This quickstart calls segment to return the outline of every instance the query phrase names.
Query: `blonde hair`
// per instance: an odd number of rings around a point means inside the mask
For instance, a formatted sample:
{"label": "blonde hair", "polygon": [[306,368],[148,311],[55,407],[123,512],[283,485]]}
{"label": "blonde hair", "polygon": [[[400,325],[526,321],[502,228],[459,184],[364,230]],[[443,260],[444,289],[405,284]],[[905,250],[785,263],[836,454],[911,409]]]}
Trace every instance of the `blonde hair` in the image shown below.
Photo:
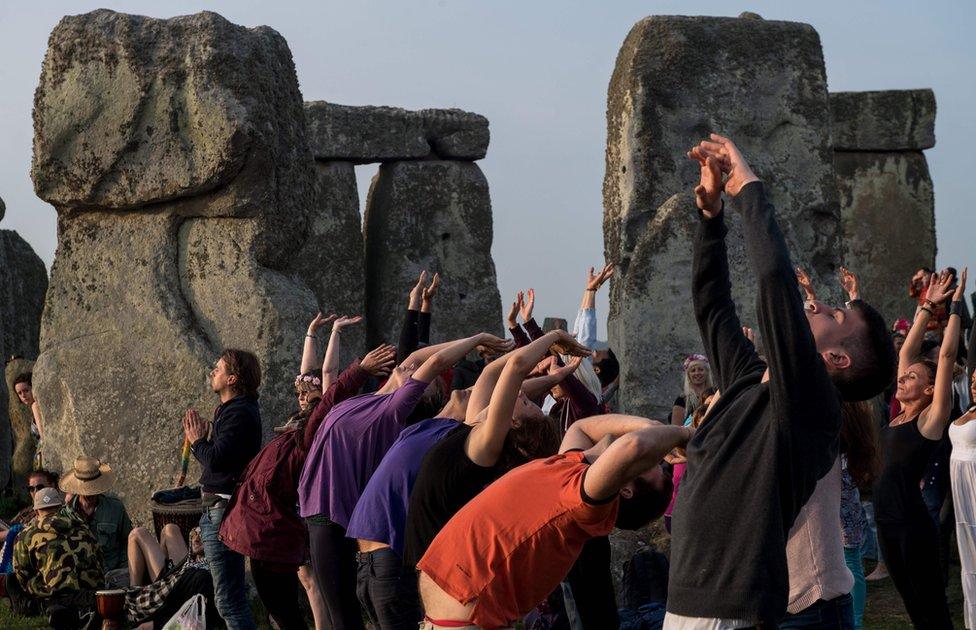
{"label": "blonde hair", "polygon": [[685,417],[693,413],[702,404],[703,400],[706,396],[696,393],[688,374],[691,367],[699,364],[705,367],[706,371],[706,379],[701,388],[701,392],[704,393],[710,388],[714,387],[710,366],[707,360],[694,360],[689,362],[684,371],[683,378],[683,393],[685,400]]}

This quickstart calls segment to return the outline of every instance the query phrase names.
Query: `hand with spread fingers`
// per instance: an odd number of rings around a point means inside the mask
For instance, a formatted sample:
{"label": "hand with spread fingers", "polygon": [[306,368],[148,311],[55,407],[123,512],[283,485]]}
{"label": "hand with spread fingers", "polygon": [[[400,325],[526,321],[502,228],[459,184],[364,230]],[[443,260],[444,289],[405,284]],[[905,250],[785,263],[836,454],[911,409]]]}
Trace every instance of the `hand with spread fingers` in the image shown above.
{"label": "hand with spread fingers", "polygon": [[309,335],[314,335],[319,328],[333,322],[338,317],[334,314],[331,314],[324,318],[321,312],[319,312],[308,326],[307,333]]}
{"label": "hand with spread fingers", "polygon": [[383,344],[366,354],[360,362],[360,367],[367,372],[374,376],[380,378],[388,376],[395,365],[396,357],[396,347],[389,344]]}
{"label": "hand with spread fingers", "polygon": [[732,197],[736,196],[742,188],[748,184],[759,180],[738,148],[731,140],[720,135],[712,133],[709,140],[700,142],[697,148],[700,162],[703,157],[706,165],[709,158],[714,158],[725,177],[724,191]]}
{"label": "hand with spread fingers", "polygon": [[806,301],[817,300],[816,295],[809,276],[802,267],[796,266],[795,271],[798,284],[804,292]]}
{"label": "hand with spread fingers", "polygon": [[614,272],[614,263],[607,263],[599,273],[595,273],[595,268],[590,266],[587,279],[587,290],[592,291],[598,291],[606,281],[612,277]]}
{"label": "hand with spread fingers", "polygon": [[551,349],[559,354],[571,356],[586,357],[592,356],[593,351],[578,342],[574,335],[562,330],[557,330],[547,333],[553,337],[553,342]]}
{"label": "hand with spread fingers", "polygon": [[499,356],[511,351],[515,348],[515,341],[511,339],[503,339],[487,333],[481,333],[476,349],[483,356]]}
{"label": "hand with spread fingers", "polygon": [[859,288],[859,280],[856,274],[855,274],[842,265],[839,271],[841,285],[848,295],[850,301],[852,301],[860,299]]}
{"label": "hand with spread fingers", "polygon": [[332,332],[341,332],[345,328],[357,324],[362,321],[362,316],[358,315],[354,316],[343,316],[336,319],[333,324]]}
{"label": "hand with spread fingers", "polygon": [[946,269],[938,274],[932,274],[926,294],[926,300],[935,306],[942,304],[955,291],[952,287],[953,277]]}

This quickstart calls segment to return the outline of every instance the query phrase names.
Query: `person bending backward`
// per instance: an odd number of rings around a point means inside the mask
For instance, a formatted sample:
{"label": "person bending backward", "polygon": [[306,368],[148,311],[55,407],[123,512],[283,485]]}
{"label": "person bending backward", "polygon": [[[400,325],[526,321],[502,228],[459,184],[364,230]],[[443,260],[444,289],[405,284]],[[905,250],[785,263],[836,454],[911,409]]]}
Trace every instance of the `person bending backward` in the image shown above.
{"label": "person bending backward", "polygon": [[[424,628],[477,627],[490,629],[511,627],[549,594],[568,573],[586,540],[609,534],[614,527],[638,530],[662,514],[671,496],[671,484],[660,465],[661,459],[673,449],[686,443],[694,429],[664,425],[648,419],[621,415],[602,415],[579,420],[566,433],[558,455],[530,462],[507,473],[462,508],[436,537],[419,564],[421,590],[426,616]],[[510,410],[515,398],[509,380],[518,364],[510,364],[492,397],[489,417]]]}
{"label": "person bending backward", "polygon": [[419,349],[393,370],[385,385],[375,393],[358,396],[337,405],[327,415],[312,441],[299,481],[299,510],[308,527],[313,570],[327,608],[329,626],[334,630],[363,628],[363,622],[355,590],[356,585],[355,542],[346,538],[346,529],[355,506],[367,482],[435,379],[475,347],[482,345],[505,351],[511,348],[512,343],[482,332],[469,338]]}
{"label": "person bending backward", "polygon": [[[665,628],[739,628],[776,623],[785,614],[789,590],[785,539],[799,511],[836,460],[841,419],[840,398],[855,400],[870,398],[883,390],[893,373],[894,353],[884,319],[866,303],[857,300],[845,308],[832,308],[818,301],[802,302],[786,244],[762,185],[732,141],[715,134],[687,154],[701,165],[701,183],[694,189],[701,220],[695,236],[692,287],[694,310],[716,383],[722,394],[687,447],[687,467],[673,512],[671,566]],[[757,284],[757,319],[767,361],[762,361],[743,332],[731,295],[722,191],[741,215],[745,245]]]}
{"label": "person bending backward", "polygon": [[[903,409],[880,433],[885,465],[874,491],[875,518],[878,526],[878,538],[887,567],[915,628],[931,629],[952,628],[940,565],[937,528],[924,503],[919,485],[928,462],[944,436],[952,405],[952,383],[960,326],[960,305],[963,298],[967,273],[964,269],[961,281],[953,294],[949,273],[931,276],[926,299],[918,309],[913,325],[899,354],[897,398]],[[932,314],[951,294],[952,302],[937,364],[917,358]]]}
{"label": "person bending backward", "polygon": [[[466,412],[466,421],[428,451],[421,465],[411,493],[407,512],[405,561],[409,567],[415,567],[436,535],[457,511],[488,485],[509,470],[536,457],[549,456],[557,451],[559,440],[555,424],[525,393],[528,381],[523,380],[534,368],[537,361],[551,349],[578,357],[590,353],[567,332],[556,330],[541,336],[510,355],[506,361],[489,364],[475,385]],[[515,401],[507,414],[499,412],[492,414],[490,408],[493,392],[504,386],[501,379],[506,369],[511,370],[508,387],[513,387]]]}

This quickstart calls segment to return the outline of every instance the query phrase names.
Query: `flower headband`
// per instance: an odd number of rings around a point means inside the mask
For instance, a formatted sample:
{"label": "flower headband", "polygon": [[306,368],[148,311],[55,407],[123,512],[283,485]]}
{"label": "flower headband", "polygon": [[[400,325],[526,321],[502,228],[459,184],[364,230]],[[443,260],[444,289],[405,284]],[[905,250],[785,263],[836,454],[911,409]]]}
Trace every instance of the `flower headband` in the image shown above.
{"label": "flower headband", "polygon": [[698,361],[703,362],[707,364],[708,360],[706,356],[701,354],[692,354],[687,357],[683,363],[683,370],[686,372],[692,363]]}
{"label": "flower headband", "polygon": [[321,381],[320,377],[312,375],[298,375],[295,380],[295,386],[298,387],[305,384],[309,384],[313,386],[321,386],[322,381]]}

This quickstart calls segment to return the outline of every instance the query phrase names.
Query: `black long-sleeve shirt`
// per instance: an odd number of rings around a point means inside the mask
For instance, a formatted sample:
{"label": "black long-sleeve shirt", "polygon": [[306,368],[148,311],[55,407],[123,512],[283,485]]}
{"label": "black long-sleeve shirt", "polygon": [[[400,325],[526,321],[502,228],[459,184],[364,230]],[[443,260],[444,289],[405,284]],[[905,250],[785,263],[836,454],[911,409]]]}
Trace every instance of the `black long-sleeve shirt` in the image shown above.
{"label": "black long-sleeve shirt", "polygon": [[758,284],[757,315],[770,373],[768,383],[760,382],[767,367],[743,333],[731,295],[724,216],[701,220],[694,243],[693,294],[695,314],[721,396],[687,447],[687,466],[674,510],[668,612],[690,617],[731,618],[774,624],[785,614],[789,589],[785,539],[797,515],[836,458],[841,416],[839,395],[827,373],[808,324],[786,243],[759,182],[746,185],[730,203],[742,216],[746,250]]}
{"label": "black long-sleeve shirt", "polygon": [[219,405],[214,413],[210,438],[199,438],[191,447],[191,451],[203,468],[200,480],[203,492],[228,495],[232,494],[244,470],[261,448],[261,422],[260,411],[256,400],[248,397],[238,396]]}

